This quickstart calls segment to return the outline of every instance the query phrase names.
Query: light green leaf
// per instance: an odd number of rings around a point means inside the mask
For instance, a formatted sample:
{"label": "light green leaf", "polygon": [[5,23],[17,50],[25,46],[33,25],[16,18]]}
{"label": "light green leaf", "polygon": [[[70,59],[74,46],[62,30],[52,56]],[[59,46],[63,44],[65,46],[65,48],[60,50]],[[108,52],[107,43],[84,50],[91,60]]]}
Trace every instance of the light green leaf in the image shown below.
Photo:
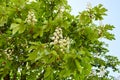
{"label": "light green leaf", "polygon": [[52,71],[51,67],[47,67],[46,71],[44,75],[45,78],[49,77],[51,75],[51,71]]}
{"label": "light green leaf", "polygon": [[80,64],[80,63],[76,58],[75,63],[77,68],[80,73],[81,73],[83,68]]}
{"label": "light green leaf", "polygon": [[24,32],[26,28],[26,26],[22,25],[21,25],[18,32],[19,32],[19,34]]}
{"label": "light green leaf", "polygon": [[20,27],[19,28],[20,24],[12,23],[10,27],[10,28],[12,31],[13,36],[16,32],[18,32],[18,31]]}
{"label": "light green leaf", "polygon": [[113,30],[113,28],[116,28],[112,25],[106,24],[104,28],[106,30]]}
{"label": "light green leaf", "polygon": [[19,26],[19,24],[13,23],[12,23],[10,27],[10,29],[13,29]]}
{"label": "light green leaf", "polygon": [[39,33],[37,33],[33,35],[33,37],[34,39],[38,37],[39,35]]}
{"label": "light green leaf", "polygon": [[18,18],[14,20],[16,21],[14,22],[21,23],[22,21],[22,19]]}
{"label": "light green leaf", "polygon": [[28,54],[28,56],[27,60],[29,60],[34,61],[37,57],[37,53],[35,52]]}
{"label": "light green leaf", "polygon": [[40,37],[44,36],[43,35],[43,30],[41,30],[39,34],[40,34]]}

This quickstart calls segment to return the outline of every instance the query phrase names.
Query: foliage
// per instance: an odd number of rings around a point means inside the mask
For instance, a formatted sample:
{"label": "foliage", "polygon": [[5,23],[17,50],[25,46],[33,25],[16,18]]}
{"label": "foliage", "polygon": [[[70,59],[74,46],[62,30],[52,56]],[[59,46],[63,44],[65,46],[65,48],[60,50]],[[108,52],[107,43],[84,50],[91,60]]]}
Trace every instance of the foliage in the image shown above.
{"label": "foliage", "polygon": [[95,24],[95,21],[101,21],[106,14],[107,9],[104,8],[102,4],[100,4],[92,8],[89,8],[80,13],[76,16],[70,14],[71,8],[68,4],[66,0],[30,0],[29,2],[24,0],[0,0],[0,78],[6,80],[100,80],[98,79],[105,80],[111,80],[111,77],[108,76],[109,74],[108,68],[112,68],[114,72],[115,71],[119,71],[117,67],[120,63],[120,62],[116,57],[106,54],[108,51],[104,42],[99,39],[103,39],[114,40],[114,34],[109,33],[115,26],[108,24],[103,25],[99,25]]}

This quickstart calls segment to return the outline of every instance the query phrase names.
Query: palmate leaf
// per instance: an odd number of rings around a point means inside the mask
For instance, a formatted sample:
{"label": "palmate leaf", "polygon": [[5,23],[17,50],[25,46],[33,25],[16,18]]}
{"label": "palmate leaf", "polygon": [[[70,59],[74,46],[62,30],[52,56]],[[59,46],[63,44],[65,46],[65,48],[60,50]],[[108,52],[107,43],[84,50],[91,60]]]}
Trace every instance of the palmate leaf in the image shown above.
{"label": "palmate leaf", "polygon": [[28,56],[27,60],[35,61],[37,57],[37,52],[31,52],[33,53],[28,54]]}
{"label": "palmate leaf", "polygon": [[15,21],[17,23],[22,23],[22,20],[20,18],[16,18]]}
{"label": "palmate leaf", "polygon": [[81,74],[82,72],[83,67],[81,66],[79,61],[76,59],[75,62],[77,69]]}
{"label": "palmate leaf", "polygon": [[18,32],[20,34],[24,32],[26,28],[27,27],[23,24],[21,24]]}
{"label": "palmate leaf", "polygon": [[45,71],[44,78],[44,79],[48,80],[52,80],[53,78],[53,71],[51,67],[49,66],[48,66]]}
{"label": "palmate leaf", "polygon": [[34,39],[38,37],[38,36],[41,37],[43,36],[44,32],[46,27],[44,26],[40,26],[35,28],[35,32],[36,32],[33,36]]}
{"label": "palmate leaf", "polygon": [[12,31],[13,36],[15,33],[19,31],[20,27],[20,24],[12,23],[10,27],[10,28]]}
{"label": "palmate leaf", "polygon": [[7,24],[7,17],[1,16],[0,17],[1,17],[0,22],[0,28],[2,25],[3,27],[6,22]]}
{"label": "palmate leaf", "polygon": [[[101,38],[105,38],[111,40],[113,39],[114,35],[113,35],[108,31],[113,29],[113,26],[108,24],[103,26],[93,25],[91,25],[95,23],[92,21],[102,20],[106,14],[107,9],[104,8],[101,4],[90,9],[85,10],[81,12],[78,16],[73,16],[70,12],[70,7],[67,3],[67,0],[35,0],[38,2],[33,2],[30,4],[26,4],[27,0],[0,0],[2,1],[0,7],[1,8],[0,13],[1,18],[0,20],[0,24],[4,30],[4,31],[0,30],[0,50],[8,52],[5,58],[4,57],[0,57],[0,62],[7,61],[7,55],[9,55],[14,59],[8,61],[5,66],[3,66],[0,70],[0,76],[1,78],[1,74],[7,76],[5,75],[10,73],[10,80],[14,80],[12,76],[16,77],[16,79],[20,80],[20,77],[24,76],[24,80],[79,80],[107,80],[108,76],[109,75],[105,74],[105,77],[101,78],[100,77],[96,75],[96,76],[89,77],[89,75],[93,67],[97,68],[102,65],[113,68],[116,72],[116,67],[119,63],[119,61],[113,57],[104,57],[104,56],[107,51],[108,51],[100,41],[99,39]],[[62,31],[63,38],[69,37],[70,39],[69,51],[63,50],[63,52],[60,46],[59,48],[60,43],[59,39],[57,40],[51,40],[50,38],[54,33],[56,27],[61,27]],[[35,21],[30,19],[34,17],[38,20],[35,24],[36,25],[31,25],[25,24],[25,21],[28,16],[31,21],[29,22]],[[97,53],[105,59],[100,58],[96,58],[91,54],[97,54]],[[33,10],[35,14],[35,17],[32,13],[32,17],[28,15],[29,10],[30,11]],[[51,45],[49,44],[54,41],[58,42],[58,44]],[[18,68],[22,68],[22,71],[18,72]],[[57,36],[59,35],[59,31],[57,31]],[[61,43],[64,45],[65,42]],[[15,74],[15,73],[19,73],[20,74]],[[55,37],[53,38],[57,38],[59,37]],[[11,34],[12,31],[12,36]]]}
{"label": "palmate leaf", "polygon": [[10,28],[12,31],[12,33],[13,35],[17,33],[18,32],[20,34],[24,32],[26,28],[26,26],[25,26],[23,21],[22,20],[22,19],[17,18],[16,20],[15,18],[15,23],[12,23],[10,27]]}
{"label": "palmate leaf", "polygon": [[20,34],[24,32],[26,28],[27,27],[22,24],[12,23],[10,27],[10,28],[12,31],[12,33],[13,35],[17,33],[18,32]]}
{"label": "palmate leaf", "polygon": [[104,27],[105,30],[113,30],[113,28],[116,28],[112,25],[108,24],[107,23]]}
{"label": "palmate leaf", "polygon": [[108,39],[109,40],[115,40],[114,35],[114,34],[109,33],[111,32],[105,32],[104,35],[104,37]]}
{"label": "palmate leaf", "polygon": [[92,18],[91,20],[89,13],[87,11],[83,11],[80,15],[80,22],[83,26],[84,25],[88,24],[92,22]]}
{"label": "palmate leaf", "polygon": [[95,20],[103,20],[103,16],[108,15],[106,13],[107,9],[102,6],[104,5],[100,4],[96,6],[93,8],[93,9],[95,17]]}

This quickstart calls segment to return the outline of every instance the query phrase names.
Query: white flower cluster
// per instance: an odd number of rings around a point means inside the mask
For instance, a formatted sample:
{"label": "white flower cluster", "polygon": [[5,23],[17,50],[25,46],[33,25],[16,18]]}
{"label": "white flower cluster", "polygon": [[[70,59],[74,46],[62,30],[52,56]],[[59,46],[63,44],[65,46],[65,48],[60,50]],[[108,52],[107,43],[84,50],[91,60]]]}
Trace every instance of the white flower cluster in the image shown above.
{"label": "white flower cluster", "polygon": [[25,21],[26,22],[29,24],[30,24],[34,25],[37,21],[37,20],[33,11],[29,11],[28,14],[28,15]]}
{"label": "white flower cluster", "polygon": [[27,4],[31,4],[33,2],[38,2],[35,0],[27,0],[29,1],[25,3]]}
{"label": "white flower cluster", "polygon": [[94,69],[93,68],[90,74],[90,76],[96,76],[97,74],[96,70]]}
{"label": "white flower cluster", "polygon": [[87,7],[86,7],[88,10],[92,8],[92,6],[90,2],[88,2],[87,5]]}
{"label": "white flower cluster", "polygon": [[61,6],[60,9],[61,12],[64,12],[65,11],[65,7],[63,6]]}
{"label": "white flower cluster", "polygon": [[54,45],[59,45],[61,51],[64,51],[65,49],[69,49],[70,43],[70,39],[65,37],[65,39],[62,34],[62,29],[58,27],[54,30],[56,31],[53,33],[54,36],[50,38],[54,41],[49,44]]}
{"label": "white flower cluster", "polygon": [[103,77],[105,75],[106,71],[105,70],[105,66],[101,66],[100,68],[100,72],[97,74],[101,77]]}
{"label": "white flower cluster", "polygon": [[99,53],[95,53],[92,55],[96,58],[100,58],[101,57]]}
{"label": "white flower cluster", "polygon": [[96,70],[97,69],[92,69],[91,74],[90,72],[90,76],[94,76],[98,75],[99,77],[103,77],[105,74],[106,73],[105,66],[101,66],[98,73]]}

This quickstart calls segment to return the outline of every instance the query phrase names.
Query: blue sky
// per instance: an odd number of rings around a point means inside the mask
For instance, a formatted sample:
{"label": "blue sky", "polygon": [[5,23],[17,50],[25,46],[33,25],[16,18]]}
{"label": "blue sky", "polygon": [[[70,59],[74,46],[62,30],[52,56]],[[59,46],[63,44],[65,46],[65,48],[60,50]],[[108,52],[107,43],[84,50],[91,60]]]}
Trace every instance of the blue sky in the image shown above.
{"label": "blue sky", "polygon": [[102,22],[104,23],[102,24],[110,24],[115,26],[114,30],[111,32],[116,35],[115,36],[116,40],[110,41],[106,40],[105,42],[109,44],[108,50],[109,48],[109,53],[107,54],[110,54],[114,56],[117,56],[119,59],[120,61],[120,8],[119,10],[120,6],[120,0],[68,0],[68,2],[71,6],[72,7],[72,11],[71,13],[75,15],[79,14],[77,13],[80,12],[85,9],[86,9],[86,6],[89,1],[92,5],[92,7],[98,4],[103,4],[103,5],[107,10],[108,8],[107,15]]}

